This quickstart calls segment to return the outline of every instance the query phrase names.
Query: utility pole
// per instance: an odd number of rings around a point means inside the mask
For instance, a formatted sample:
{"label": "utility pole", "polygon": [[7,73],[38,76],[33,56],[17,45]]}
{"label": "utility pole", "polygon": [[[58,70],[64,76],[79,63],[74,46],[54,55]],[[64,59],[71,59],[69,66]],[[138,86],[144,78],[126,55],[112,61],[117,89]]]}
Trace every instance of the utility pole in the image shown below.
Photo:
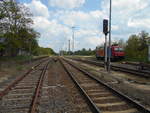
{"label": "utility pole", "polygon": [[112,6],[112,0],[110,0],[110,4],[109,15],[109,48],[108,61],[108,70],[110,73],[111,65],[111,20]]}
{"label": "utility pole", "polygon": [[70,40],[68,40],[68,53],[70,56]]}
{"label": "utility pole", "polygon": [[74,39],[74,34],[75,26],[73,26],[72,29],[72,52],[74,52],[74,45],[75,47],[74,42],[75,42]]}

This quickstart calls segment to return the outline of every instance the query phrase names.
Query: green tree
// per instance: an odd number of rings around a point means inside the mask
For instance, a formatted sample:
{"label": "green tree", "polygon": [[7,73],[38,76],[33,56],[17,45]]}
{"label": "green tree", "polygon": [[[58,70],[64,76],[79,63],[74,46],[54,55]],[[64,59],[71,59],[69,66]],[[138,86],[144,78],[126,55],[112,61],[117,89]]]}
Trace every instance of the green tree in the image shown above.
{"label": "green tree", "polygon": [[[32,49],[34,49],[38,46],[37,39],[39,37],[39,33],[35,32],[31,27],[31,26],[33,23],[32,19],[31,18],[32,14],[30,13],[29,9],[28,9],[23,5],[18,3],[13,0],[9,0],[5,1],[1,1],[0,4],[0,26],[1,30],[0,35],[1,33],[0,37],[5,38],[4,46],[5,48],[6,53],[10,56],[16,56],[20,50],[28,50],[29,52],[29,45],[32,45]],[[31,44],[28,43],[30,42]]]}
{"label": "green tree", "polygon": [[143,30],[140,34],[139,32],[139,42],[140,40],[139,50],[143,50],[147,48],[147,39],[149,35],[149,34],[144,31]]}
{"label": "green tree", "polygon": [[90,47],[87,51],[84,47],[82,50],[75,51],[75,53],[73,54],[78,55],[94,55],[95,54],[95,50],[91,50]]}
{"label": "green tree", "polygon": [[145,31],[141,31],[138,35],[131,35],[127,41],[125,49],[126,55],[128,58],[132,59],[136,59],[140,61],[147,61],[148,55],[148,47],[147,45],[148,41],[147,43],[149,36],[150,35],[146,32]]}
{"label": "green tree", "polygon": [[37,47],[37,51],[38,55],[56,55],[56,53],[52,50],[54,49],[48,48],[39,47],[38,49]]}
{"label": "green tree", "polygon": [[137,35],[131,35],[128,40],[127,43],[127,45],[125,49],[126,56],[129,57],[133,58],[137,57],[138,53],[137,51],[138,51],[139,40]]}

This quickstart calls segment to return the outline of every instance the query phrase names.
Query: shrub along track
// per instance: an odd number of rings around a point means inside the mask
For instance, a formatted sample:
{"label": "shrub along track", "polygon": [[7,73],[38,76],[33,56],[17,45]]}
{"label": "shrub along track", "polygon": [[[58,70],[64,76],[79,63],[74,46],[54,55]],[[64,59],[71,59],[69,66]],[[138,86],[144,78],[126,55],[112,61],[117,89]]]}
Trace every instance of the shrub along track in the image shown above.
{"label": "shrub along track", "polygon": [[0,92],[0,113],[33,113],[37,112],[38,109],[36,108],[38,107],[37,104],[39,101],[40,94],[41,92],[44,79],[47,68],[48,68],[49,61],[48,59],[41,62],[37,65],[35,66],[26,73],[26,74],[19,77],[7,86],[5,86],[4,90]]}
{"label": "shrub along track", "polygon": [[137,103],[133,100],[120,92],[115,90],[101,81],[96,78],[92,75],[86,71],[80,68],[79,68],[72,63],[67,60],[64,61],[61,61],[65,69],[74,81],[76,83],[90,105],[94,113],[104,112],[105,113],[150,113],[150,111],[140,104]]}

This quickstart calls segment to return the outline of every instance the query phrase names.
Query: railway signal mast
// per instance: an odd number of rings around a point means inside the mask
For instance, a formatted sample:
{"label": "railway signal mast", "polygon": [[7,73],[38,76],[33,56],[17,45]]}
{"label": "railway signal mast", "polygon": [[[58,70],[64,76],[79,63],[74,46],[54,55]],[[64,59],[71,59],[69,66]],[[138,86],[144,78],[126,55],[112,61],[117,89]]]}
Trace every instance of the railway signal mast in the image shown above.
{"label": "railway signal mast", "polygon": [[108,65],[107,58],[107,41],[108,27],[108,21],[109,20],[105,19],[103,21],[103,32],[105,35],[105,48],[104,46],[105,50],[105,58],[104,65],[106,70],[108,71],[108,67],[107,63]]}
{"label": "railway signal mast", "polygon": [[108,70],[110,73],[110,69],[111,65],[110,67],[111,63],[111,24],[112,14],[111,16],[112,10],[112,0],[110,0],[110,4],[109,13],[109,49],[108,62]]}
{"label": "railway signal mast", "polygon": [[[110,67],[111,61],[111,22],[112,14],[111,16],[112,10],[112,0],[110,0],[109,16],[109,32],[108,30],[108,20],[104,19],[103,24],[103,32],[105,35],[105,69],[107,66],[107,71],[111,72],[110,71],[110,69],[111,65]],[[108,49],[108,54],[106,57],[107,51],[107,46],[106,48],[107,44],[106,46],[107,42],[106,44],[107,38],[107,34],[109,33],[109,49],[108,47],[109,51]],[[107,56],[108,56],[108,60],[107,61]],[[106,63],[107,62],[107,65]]]}

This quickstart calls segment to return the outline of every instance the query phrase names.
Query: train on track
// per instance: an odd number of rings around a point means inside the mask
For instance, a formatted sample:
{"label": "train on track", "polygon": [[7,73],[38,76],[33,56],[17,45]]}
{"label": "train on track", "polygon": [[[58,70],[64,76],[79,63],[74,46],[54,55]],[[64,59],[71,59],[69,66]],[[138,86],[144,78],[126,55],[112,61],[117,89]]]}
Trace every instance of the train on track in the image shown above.
{"label": "train on track", "polygon": [[[123,48],[118,45],[115,45],[111,46],[111,55],[110,53],[111,57],[111,60],[118,60],[126,58],[125,57],[125,53]],[[98,47],[97,45],[96,50],[96,58],[99,60],[103,60],[105,56],[105,47]],[[107,47],[107,55],[108,57],[109,50]]]}

